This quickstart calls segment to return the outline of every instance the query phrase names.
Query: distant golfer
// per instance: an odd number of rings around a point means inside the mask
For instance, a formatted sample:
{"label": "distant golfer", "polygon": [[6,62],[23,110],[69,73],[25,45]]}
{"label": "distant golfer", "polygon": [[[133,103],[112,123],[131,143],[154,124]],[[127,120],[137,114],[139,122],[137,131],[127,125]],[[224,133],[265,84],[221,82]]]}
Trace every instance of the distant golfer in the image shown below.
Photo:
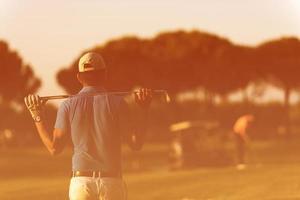
{"label": "distant golfer", "polygon": [[33,118],[41,140],[52,155],[56,155],[62,151],[66,143],[68,137],[71,137],[74,148],[72,160],[72,178],[70,183],[69,194],[70,200],[122,200],[127,199],[127,193],[125,184],[122,179],[121,164],[121,137],[125,138],[132,149],[138,150],[142,147],[144,140],[144,136],[145,122],[148,108],[152,100],[152,91],[148,89],[140,89],[135,95],[135,102],[139,105],[140,113],[139,120],[133,125],[128,106],[121,96],[105,94],[105,90],[103,87],[107,74],[107,68],[101,56],[98,54],[90,52],[82,56],[79,62],[79,71],[77,75],[78,80],[83,86],[82,90],[75,96],[68,99],[61,104],[58,110],[57,117],[53,134],[49,133],[45,125],[45,119],[42,111],[44,103],[38,95],[28,95],[25,99],[25,103]]}
{"label": "distant golfer", "polygon": [[254,120],[254,116],[249,114],[245,115],[244,115],[238,118],[234,125],[233,129],[235,138],[237,155],[237,169],[243,169],[246,167],[245,163],[246,145],[249,141],[248,132],[250,125]]}

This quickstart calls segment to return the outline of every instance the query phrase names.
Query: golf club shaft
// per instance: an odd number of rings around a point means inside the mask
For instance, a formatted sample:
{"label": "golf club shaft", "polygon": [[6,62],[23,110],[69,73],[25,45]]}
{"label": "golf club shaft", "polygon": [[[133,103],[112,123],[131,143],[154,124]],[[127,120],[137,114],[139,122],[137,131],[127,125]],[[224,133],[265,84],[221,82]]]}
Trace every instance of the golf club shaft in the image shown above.
{"label": "golf club shaft", "polygon": [[[134,91],[130,92],[126,91],[124,92],[103,92],[92,94],[91,95],[91,96],[100,95],[127,95],[137,93],[140,91]],[[45,101],[51,100],[62,99],[73,97],[77,95],[56,95],[54,96],[44,96],[40,98]],[[161,93],[165,95],[166,95],[167,101],[170,101],[168,100],[169,98],[166,90],[154,90],[151,92],[156,93]],[[89,96],[88,94],[87,96]]]}

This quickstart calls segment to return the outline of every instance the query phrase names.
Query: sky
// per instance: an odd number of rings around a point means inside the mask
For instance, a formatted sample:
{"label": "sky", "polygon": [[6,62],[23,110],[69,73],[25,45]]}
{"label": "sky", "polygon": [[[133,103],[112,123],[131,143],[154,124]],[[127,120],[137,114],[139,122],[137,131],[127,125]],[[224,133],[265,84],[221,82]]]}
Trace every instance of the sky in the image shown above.
{"label": "sky", "polygon": [[43,81],[43,85],[39,92],[40,95],[51,95],[65,93],[56,82],[55,76],[59,69],[69,66],[83,51],[98,45],[103,45],[109,40],[129,35],[133,35],[145,38],[153,37],[160,32],[182,29],[189,31],[195,29],[216,34],[227,38],[235,43],[255,46],[267,40],[275,39],[286,36],[295,36],[300,38],[300,0],[169,0],[82,0],[0,0],[0,39],[9,43],[10,48],[18,52],[27,64],[31,64],[35,72]]}

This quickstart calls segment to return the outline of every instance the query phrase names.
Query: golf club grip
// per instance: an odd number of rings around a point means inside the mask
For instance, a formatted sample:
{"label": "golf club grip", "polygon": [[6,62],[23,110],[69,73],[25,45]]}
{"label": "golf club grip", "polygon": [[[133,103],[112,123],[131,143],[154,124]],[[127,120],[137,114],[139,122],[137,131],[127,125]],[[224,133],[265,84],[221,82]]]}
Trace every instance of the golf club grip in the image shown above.
{"label": "golf club grip", "polygon": [[50,100],[61,99],[68,98],[72,95],[57,95],[55,96],[47,96],[41,97],[41,99],[46,101]]}
{"label": "golf club grip", "polygon": [[[45,101],[51,100],[54,100],[63,99],[76,96],[77,95],[56,95],[52,96],[44,96],[40,98]],[[99,95],[103,95],[107,94],[116,95],[124,95],[133,94],[138,92],[140,91],[135,91],[131,92],[110,92],[96,93],[90,96]],[[154,90],[152,91],[155,95],[155,93],[162,93],[166,95],[168,95],[166,90]]]}

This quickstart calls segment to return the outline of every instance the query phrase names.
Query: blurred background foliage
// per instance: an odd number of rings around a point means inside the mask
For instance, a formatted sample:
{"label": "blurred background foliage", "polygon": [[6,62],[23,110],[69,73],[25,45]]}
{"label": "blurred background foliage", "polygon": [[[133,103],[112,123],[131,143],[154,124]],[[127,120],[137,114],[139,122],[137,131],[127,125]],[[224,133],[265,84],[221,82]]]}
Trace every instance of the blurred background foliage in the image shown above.
{"label": "blurred background foliage", "polygon": [[[300,40],[293,37],[271,40],[254,47],[244,46],[234,44],[225,38],[212,34],[195,30],[193,31],[180,31],[159,33],[155,38],[140,38],[133,36],[129,36],[109,41],[102,45],[83,51],[81,55],[88,51],[98,52],[103,55],[109,70],[109,79],[105,86],[111,91],[120,91],[131,90],[137,86],[168,90],[173,101],[168,105],[155,101],[152,106],[149,124],[149,140],[154,142],[168,142],[173,136],[169,129],[169,125],[182,121],[218,122],[218,128],[213,132],[221,138],[227,138],[236,119],[242,114],[251,113],[256,116],[256,122],[251,135],[256,138],[265,138],[298,135],[299,131],[298,122],[300,114],[298,103],[291,105],[290,97],[292,91],[298,92],[300,81]],[[27,139],[36,143],[35,131],[29,115],[25,109],[22,100],[25,95],[31,93],[36,93],[41,85],[41,81],[34,73],[30,65],[24,64],[18,53],[10,49],[7,42],[0,41],[0,108],[1,112],[0,131],[7,129],[12,130],[22,143]],[[59,71],[56,78],[61,87],[69,94],[76,94],[81,87],[76,78],[79,56],[72,63]],[[283,90],[285,95],[282,102],[259,103],[252,101],[256,95],[261,95],[266,91],[262,90],[264,84],[270,84]],[[56,106],[48,104],[47,108],[49,126],[52,127],[56,114]],[[186,93],[194,95],[201,93],[201,98],[194,98],[186,100],[180,100],[180,96]],[[240,101],[232,101],[229,96],[240,91],[243,95]],[[192,130],[201,133],[208,133],[209,129],[204,131],[202,126]],[[254,92],[248,93],[249,85],[255,85]]]}

